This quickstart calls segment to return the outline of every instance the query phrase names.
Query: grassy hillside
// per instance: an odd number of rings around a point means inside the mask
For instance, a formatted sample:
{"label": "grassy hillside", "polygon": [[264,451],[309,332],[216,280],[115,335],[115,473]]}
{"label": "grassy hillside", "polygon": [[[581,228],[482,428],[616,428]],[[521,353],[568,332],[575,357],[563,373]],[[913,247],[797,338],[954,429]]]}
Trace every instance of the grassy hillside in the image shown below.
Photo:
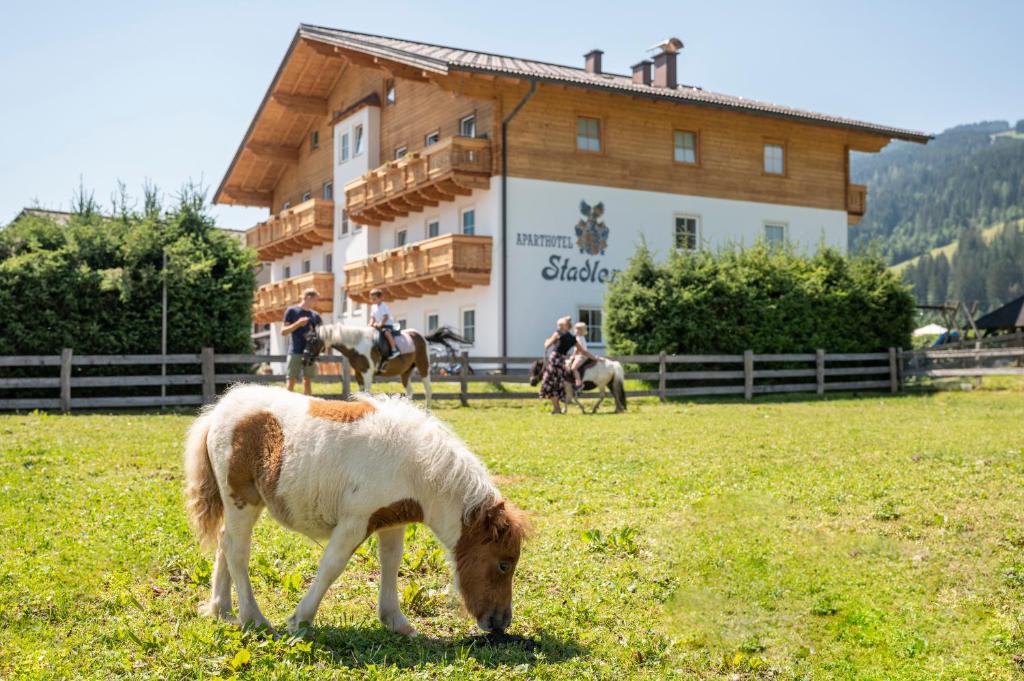
{"label": "grassy hillside", "polygon": [[896,142],[878,155],[854,155],[851,161],[851,177],[854,182],[867,184],[869,188],[868,210],[860,224],[850,230],[850,251],[863,251],[873,243],[891,263],[904,261],[953,242],[965,228],[981,229],[1006,221],[1024,217],[1024,138],[1012,132],[1008,122],[997,121],[960,126],[943,132],[927,145]]}
{"label": "grassy hillside", "polygon": [[[952,242],[943,246],[937,247],[930,250],[927,255],[933,258],[942,255],[951,260],[956,253],[959,243],[959,238]],[[982,240],[987,244],[991,243],[995,237],[1001,234],[1006,226],[1004,222],[979,230]],[[917,265],[924,256],[920,255],[891,266],[889,269],[898,274],[902,272],[908,267],[913,265]],[[1018,221],[1016,224],[1019,228],[1024,226],[1024,221]]]}

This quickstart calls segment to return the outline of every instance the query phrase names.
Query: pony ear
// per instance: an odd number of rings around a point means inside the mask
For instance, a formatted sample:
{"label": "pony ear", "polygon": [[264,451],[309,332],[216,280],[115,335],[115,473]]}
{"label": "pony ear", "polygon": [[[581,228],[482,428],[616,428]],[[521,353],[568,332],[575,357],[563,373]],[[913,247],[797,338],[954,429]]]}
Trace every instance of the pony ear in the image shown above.
{"label": "pony ear", "polygon": [[531,535],[533,531],[532,525],[527,514],[510,503],[502,500],[487,509],[484,515],[484,526],[494,541],[500,541],[513,536],[517,541],[521,541]]}

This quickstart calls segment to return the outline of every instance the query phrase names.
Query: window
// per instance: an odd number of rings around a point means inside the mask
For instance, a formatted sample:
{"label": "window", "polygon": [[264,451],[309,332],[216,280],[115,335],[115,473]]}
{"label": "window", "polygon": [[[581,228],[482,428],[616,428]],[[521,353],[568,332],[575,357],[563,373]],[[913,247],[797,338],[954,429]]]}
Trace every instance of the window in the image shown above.
{"label": "window", "polygon": [[324,255],[324,263],[323,268],[325,272],[333,272],[333,253],[328,253]]}
{"label": "window", "polygon": [[427,313],[426,318],[426,329],[428,333],[437,330],[439,327],[439,313]]}
{"label": "window", "polygon": [[353,300],[351,306],[351,313],[353,316],[361,314],[362,308],[361,303],[357,302],[358,301]]}
{"label": "window", "polygon": [[310,133],[310,143],[311,149],[315,149],[319,148],[319,130],[315,130]]}
{"label": "window", "polygon": [[440,221],[437,219],[432,219],[427,222],[427,238],[431,238],[439,236],[440,230]]}
{"label": "window", "polygon": [[764,146],[764,173],[783,175],[785,172],[785,150],[784,145],[775,143],[766,143]]}
{"label": "window", "polygon": [[781,223],[766,223],[764,229],[764,237],[766,245],[772,250],[780,249],[785,244],[786,236],[786,225]]}
{"label": "window", "polygon": [[339,291],[340,304],[339,315],[343,315],[347,314],[348,310],[348,297],[344,295],[344,290],[342,287]]}
{"label": "window", "polygon": [[363,125],[356,125],[353,129],[353,157],[361,155],[364,151],[364,144]]}
{"label": "window", "polygon": [[434,132],[430,133],[425,136],[425,146],[428,147],[438,143],[440,138],[440,134],[438,130]]}
{"label": "window", "polygon": [[344,162],[349,160],[350,154],[350,145],[349,147],[350,139],[349,134],[347,132],[341,135],[339,149],[339,162]]}
{"label": "window", "polygon": [[385,80],[385,103],[389,106],[394,105],[396,101],[395,81],[392,79]]}
{"label": "window", "polygon": [[323,198],[326,200],[333,200],[333,182],[327,182],[323,184]]}
{"label": "window", "polygon": [[462,312],[462,335],[466,340],[468,344],[475,344],[475,309],[464,309]]}
{"label": "window", "polygon": [[282,206],[282,210],[286,210],[290,208],[291,206],[292,205],[290,201],[285,201]]}
{"label": "window", "polygon": [[308,259],[302,261],[302,273],[305,274],[311,272],[311,261]]}
{"label": "window", "polygon": [[461,215],[461,234],[472,235],[475,233],[475,209],[465,209]]}
{"label": "window", "polygon": [[465,137],[476,137],[476,127],[475,114],[461,118],[459,124],[459,135]]}
{"label": "window", "polygon": [[287,279],[291,277],[291,267],[289,266],[284,266],[283,271],[283,279]]}
{"label": "window", "polygon": [[587,338],[588,344],[595,345],[603,345],[603,312],[601,308],[597,307],[580,307],[578,311],[578,320],[587,325]]}
{"label": "window", "polygon": [[674,160],[679,163],[692,164],[697,164],[697,138],[696,133],[685,131],[674,131]]}
{"label": "window", "polygon": [[395,243],[396,247],[401,247],[407,244],[407,229],[402,229],[397,231],[396,230],[396,234]]}
{"label": "window", "polygon": [[582,151],[597,152],[601,152],[600,127],[600,122],[598,118],[581,117],[577,117],[577,149]]}
{"label": "window", "polygon": [[349,222],[346,210],[342,209],[341,214],[341,218],[339,228],[339,238],[346,236],[349,232]]}
{"label": "window", "polygon": [[394,156],[395,160],[401,159],[403,157],[407,154],[407,147],[403,146],[395,148]]}
{"label": "window", "polygon": [[691,216],[675,216],[675,232],[674,243],[676,249],[687,251],[696,251],[699,247],[699,221],[697,217]]}
{"label": "window", "polygon": [[409,327],[406,319],[396,319],[395,322],[395,326],[397,331],[403,330]]}
{"label": "window", "polygon": [[304,202],[310,200],[312,195],[310,191],[307,191],[303,193],[302,197],[302,201]]}

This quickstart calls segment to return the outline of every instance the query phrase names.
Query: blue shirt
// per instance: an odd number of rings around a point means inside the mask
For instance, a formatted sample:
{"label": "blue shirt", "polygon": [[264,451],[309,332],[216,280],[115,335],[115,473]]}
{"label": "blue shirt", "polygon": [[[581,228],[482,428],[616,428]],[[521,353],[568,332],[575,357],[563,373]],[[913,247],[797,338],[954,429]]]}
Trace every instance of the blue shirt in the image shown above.
{"label": "blue shirt", "polygon": [[284,318],[284,324],[289,325],[306,316],[312,320],[306,325],[295,329],[291,334],[291,354],[303,354],[307,343],[306,336],[310,328],[322,324],[322,318],[316,311],[304,309],[299,305],[294,305],[287,308]]}

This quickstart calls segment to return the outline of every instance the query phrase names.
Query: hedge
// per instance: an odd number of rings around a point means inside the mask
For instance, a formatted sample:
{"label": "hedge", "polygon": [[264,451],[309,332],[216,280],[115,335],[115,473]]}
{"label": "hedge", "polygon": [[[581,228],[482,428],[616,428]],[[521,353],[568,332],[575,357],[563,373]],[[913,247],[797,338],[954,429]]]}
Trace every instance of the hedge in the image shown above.
{"label": "hedge", "polygon": [[894,347],[910,347],[915,309],[908,287],[887,270],[882,260],[874,255],[847,257],[832,248],[821,248],[814,256],[803,256],[789,249],[771,249],[761,243],[753,248],[691,253],[674,250],[664,262],[656,262],[648,247],[642,244],[623,271],[610,283],[605,303],[605,329],[610,350],[617,354],[656,354],[661,351],[689,354],[740,353],[748,349],[761,353],[811,352],[820,348],[833,352],[872,352]]}
{"label": "hedge", "polygon": [[[0,354],[55,354],[67,346],[79,353],[116,354],[159,353],[161,344],[161,285],[166,274],[168,293],[168,352],[193,354],[206,345],[227,353],[251,352],[251,308],[255,277],[255,255],[232,237],[216,230],[200,199],[189,195],[170,211],[149,208],[144,214],[127,213],[111,218],[88,212],[74,215],[62,226],[47,218],[28,215],[0,231]],[[166,272],[161,268],[164,248],[168,259]]]}

